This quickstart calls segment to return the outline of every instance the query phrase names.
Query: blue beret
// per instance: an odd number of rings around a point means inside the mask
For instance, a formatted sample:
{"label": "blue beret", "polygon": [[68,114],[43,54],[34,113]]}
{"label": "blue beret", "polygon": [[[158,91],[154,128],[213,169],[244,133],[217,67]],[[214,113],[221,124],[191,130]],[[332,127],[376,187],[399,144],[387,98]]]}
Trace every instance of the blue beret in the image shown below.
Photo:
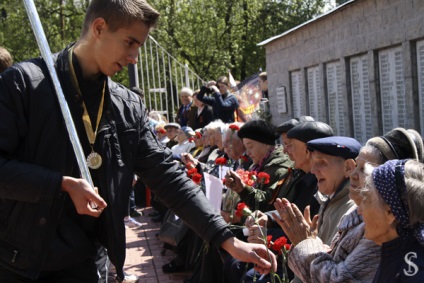
{"label": "blue beret", "polygon": [[333,129],[327,124],[322,122],[316,121],[310,121],[299,124],[287,132],[287,137],[291,139],[296,139],[305,143],[311,140],[333,136]]}
{"label": "blue beret", "polygon": [[307,142],[307,149],[312,152],[316,150],[322,153],[334,156],[339,156],[345,159],[354,159],[358,156],[361,146],[359,142],[353,138],[341,136],[333,136],[331,137],[321,138],[313,140]]}

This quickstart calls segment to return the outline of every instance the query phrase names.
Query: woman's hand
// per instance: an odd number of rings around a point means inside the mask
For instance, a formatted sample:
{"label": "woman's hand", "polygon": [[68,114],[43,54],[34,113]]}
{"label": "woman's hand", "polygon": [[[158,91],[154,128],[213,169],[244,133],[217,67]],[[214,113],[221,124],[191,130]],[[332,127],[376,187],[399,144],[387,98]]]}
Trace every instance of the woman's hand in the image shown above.
{"label": "woman's hand", "polygon": [[248,243],[266,244],[266,228],[256,225],[254,225],[248,229],[249,231],[249,235],[247,239]]}
{"label": "woman's hand", "polygon": [[253,216],[249,216],[247,217],[245,222],[245,226],[249,228],[255,225],[256,224],[265,227],[267,227],[268,217],[264,212],[258,210],[253,212]]}
{"label": "woman's hand", "polygon": [[229,170],[226,175],[225,178],[225,186],[230,189],[237,193],[241,193],[244,189],[245,185],[242,181],[239,175],[235,172],[231,170]]}
{"label": "woman's hand", "polygon": [[281,227],[294,246],[295,245],[308,238],[316,238],[316,232],[314,228],[316,224],[318,218],[314,216],[314,221],[310,221],[309,209],[307,213],[305,208],[305,215],[308,220],[305,219],[305,218],[295,204],[291,204],[287,199],[276,199],[274,205],[279,215],[278,216],[273,212],[273,217]]}

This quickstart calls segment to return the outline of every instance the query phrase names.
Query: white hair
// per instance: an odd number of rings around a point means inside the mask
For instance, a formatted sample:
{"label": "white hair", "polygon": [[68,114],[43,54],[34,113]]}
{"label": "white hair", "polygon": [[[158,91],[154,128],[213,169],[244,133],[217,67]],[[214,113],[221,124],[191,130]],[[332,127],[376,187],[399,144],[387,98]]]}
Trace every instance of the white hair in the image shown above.
{"label": "white hair", "polygon": [[187,87],[183,87],[180,92],[180,94],[185,93],[189,95],[189,96],[193,96],[193,90]]}

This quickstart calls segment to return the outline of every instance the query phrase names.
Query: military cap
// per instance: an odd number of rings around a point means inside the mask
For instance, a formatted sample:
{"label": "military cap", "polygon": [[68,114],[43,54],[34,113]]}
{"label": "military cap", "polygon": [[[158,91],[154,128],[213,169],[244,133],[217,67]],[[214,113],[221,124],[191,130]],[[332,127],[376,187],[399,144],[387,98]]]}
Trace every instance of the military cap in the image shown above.
{"label": "military cap", "polygon": [[314,121],[314,118],[310,116],[302,116],[300,117],[291,119],[281,124],[277,127],[277,133],[281,134],[286,133],[293,128],[299,124],[302,123],[310,121]]}
{"label": "military cap", "polygon": [[309,122],[302,123],[296,126],[287,132],[287,137],[291,139],[296,139],[305,143],[311,140],[333,136],[334,135],[333,130],[328,124],[322,122],[316,121],[307,121]]}
{"label": "military cap", "polygon": [[312,140],[306,143],[307,149],[312,152],[314,151],[318,151],[325,154],[335,156],[339,156],[345,159],[355,159],[358,155],[361,148],[361,144],[357,140],[353,138],[341,136],[333,136],[331,137],[321,138]]}

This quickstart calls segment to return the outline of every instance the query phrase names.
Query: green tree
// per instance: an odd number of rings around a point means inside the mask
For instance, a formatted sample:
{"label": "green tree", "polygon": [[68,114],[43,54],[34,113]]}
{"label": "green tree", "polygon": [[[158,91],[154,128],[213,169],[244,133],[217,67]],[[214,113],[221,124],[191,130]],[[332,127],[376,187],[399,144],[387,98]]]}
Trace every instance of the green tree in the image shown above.
{"label": "green tree", "polygon": [[277,35],[294,27],[312,18],[322,12],[327,0],[288,0],[284,1],[266,0],[230,0],[226,1],[210,0],[153,0],[153,4],[162,14],[158,29],[151,34],[171,53],[183,62],[187,62],[191,68],[197,72],[201,77],[213,79],[225,74],[230,68],[235,78],[242,79],[258,71],[261,67],[265,69],[265,56],[263,47],[258,47],[257,43],[270,37]]}
{"label": "green tree", "polygon": [[[241,80],[254,73],[258,72],[259,68],[265,69],[265,55],[263,47],[257,47],[258,43],[268,38],[282,33],[308,20],[321,13],[327,0],[230,0],[226,1],[216,0],[152,0],[150,1],[162,14],[157,29],[152,32],[153,37],[171,54],[183,63],[188,63],[190,68],[206,79],[214,79],[221,75],[227,74],[229,68],[232,72],[235,78]],[[35,3],[52,52],[57,52],[69,43],[78,39],[84,16],[89,0],[37,0]],[[15,61],[20,61],[40,55],[22,0],[0,0],[0,45],[4,46],[13,54]],[[122,71],[113,78],[125,85],[129,85],[127,72]]]}

